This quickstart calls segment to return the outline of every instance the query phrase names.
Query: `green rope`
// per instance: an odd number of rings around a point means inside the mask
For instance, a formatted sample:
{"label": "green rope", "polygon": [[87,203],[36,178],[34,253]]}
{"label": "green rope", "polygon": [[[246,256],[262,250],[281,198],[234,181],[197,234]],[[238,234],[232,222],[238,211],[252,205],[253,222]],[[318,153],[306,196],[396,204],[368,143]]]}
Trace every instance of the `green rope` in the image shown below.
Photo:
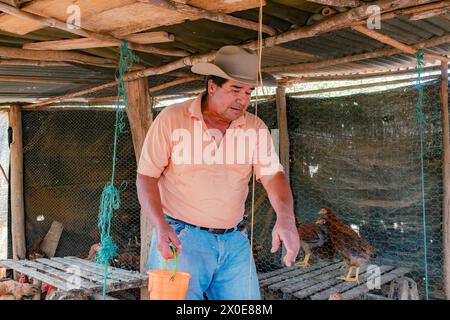
{"label": "green rope", "polygon": [[110,234],[111,228],[111,222],[114,210],[120,209],[120,192],[126,188],[126,182],[123,182],[119,190],[114,185],[116,171],[117,149],[119,133],[123,132],[125,126],[124,113],[120,108],[120,101],[122,97],[125,106],[127,103],[127,96],[125,88],[124,75],[129,70],[133,63],[137,61],[136,57],[133,53],[127,46],[126,41],[123,40],[120,47],[120,59],[119,70],[118,80],[118,92],[115,107],[115,113],[116,117],[115,121],[114,142],[112,162],[112,171],[111,180],[105,186],[102,193],[100,203],[98,225],[100,229],[101,233],[100,237],[101,245],[96,258],[98,263],[103,264],[104,268],[103,299],[105,300],[106,294],[106,287],[107,283],[109,262],[117,255],[118,249]]}
{"label": "green rope", "polygon": [[417,55],[418,67],[418,76],[416,86],[418,90],[418,99],[416,115],[419,123],[420,131],[420,147],[421,169],[421,189],[422,197],[421,195],[422,209],[423,237],[424,253],[425,284],[426,296],[426,300],[429,300],[429,293],[428,268],[427,245],[426,217],[425,198],[425,193],[424,162],[424,145],[423,147],[425,119],[423,111],[423,101],[424,91],[423,86],[421,82],[421,77],[423,65],[423,51],[424,50],[420,49]]}
{"label": "green rope", "polygon": [[[178,258],[177,256],[175,247],[171,245],[170,247],[171,247],[174,257],[174,271],[172,277],[172,279],[174,279],[177,273],[178,269]],[[168,260],[165,260],[164,263],[164,267],[166,271],[168,268]]]}

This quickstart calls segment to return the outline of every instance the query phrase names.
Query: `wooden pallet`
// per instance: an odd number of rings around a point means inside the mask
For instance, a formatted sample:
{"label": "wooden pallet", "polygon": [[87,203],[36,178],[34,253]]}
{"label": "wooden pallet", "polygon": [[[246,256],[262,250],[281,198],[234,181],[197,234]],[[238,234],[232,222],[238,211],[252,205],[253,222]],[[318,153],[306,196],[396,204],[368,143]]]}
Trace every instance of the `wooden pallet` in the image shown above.
{"label": "wooden pallet", "polygon": [[[320,300],[327,300],[331,293],[339,293],[344,300],[361,299],[367,294],[372,291],[367,284],[368,278],[373,279],[373,274],[367,272],[367,266],[361,266],[360,279],[360,284],[353,282],[345,282],[335,277],[345,275],[348,269],[340,269],[344,262],[335,260],[330,262],[321,261],[306,268],[290,267],[282,268],[277,270],[259,275],[261,292],[264,299],[269,300],[278,299],[287,300],[299,299]],[[396,279],[401,278],[413,270],[406,268],[382,265],[378,266],[381,274],[380,281],[380,286],[389,283]]]}
{"label": "wooden pallet", "polygon": [[[102,293],[104,278],[104,269],[102,265],[75,257],[66,257],[62,258],[56,257],[49,259],[37,259],[36,261],[26,260],[0,260],[0,267],[14,270],[27,276],[32,279],[46,283],[58,289],[51,298],[55,300],[80,299],[85,299],[89,296],[95,296]],[[137,272],[124,270],[119,268],[109,267],[106,288],[107,293],[136,288],[145,288],[148,284],[148,276]]]}

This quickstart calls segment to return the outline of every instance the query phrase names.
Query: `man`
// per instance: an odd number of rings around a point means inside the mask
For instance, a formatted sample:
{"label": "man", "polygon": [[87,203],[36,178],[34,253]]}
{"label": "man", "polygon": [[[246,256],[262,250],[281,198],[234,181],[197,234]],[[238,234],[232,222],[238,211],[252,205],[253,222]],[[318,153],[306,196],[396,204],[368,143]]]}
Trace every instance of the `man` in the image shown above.
{"label": "man", "polygon": [[217,52],[214,63],[198,63],[191,68],[193,72],[209,76],[207,82],[207,90],[196,99],[165,108],[154,121],[146,137],[138,167],[137,185],[138,197],[144,213],[148,215],[155,229],[152,240],[149,257],[149,269],[162,269],[164,260],[173,258],[171,245],[175,248],[178,256],[178,270],[192,274],[186,299],[203,299],[205,293],[208,299],[260,299],[256,270],[243,220],[249,182],[254,169],[256,179],[263,184],[269,199],[277,215],[277,219],[272,234],[272,253],[277,252],[282,241],[287,252],[284,258],[285,265],[289,266],[294,262],[299,250],[299,239],[294,217],[292,192],[274,149],[272,140],[263,121],[246,111],[250,103],[251,93],[257,83],[256,79],[258,62],[256,54],[235,46],[225,46]]}

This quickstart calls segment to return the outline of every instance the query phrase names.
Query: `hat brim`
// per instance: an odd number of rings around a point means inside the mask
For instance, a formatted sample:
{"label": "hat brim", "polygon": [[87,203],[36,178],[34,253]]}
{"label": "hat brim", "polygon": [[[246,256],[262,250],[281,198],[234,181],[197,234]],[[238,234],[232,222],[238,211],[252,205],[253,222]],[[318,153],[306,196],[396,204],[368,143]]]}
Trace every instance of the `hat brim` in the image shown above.
{"label": "hat brim", "polygon": [[[252,85],[257,86],[259,85],[257,79],[247,79],[236,76],[232,76],[223,71],[220,67],[212,63],[206,62],[201,62],[192,66],[191,69],[193,73],[205,75],[212,75],[227,79],[236,81],[241,82]],[[277,82],[275,78],[270,74],[262,71],[262,81],[264,86],[277,86]]]}

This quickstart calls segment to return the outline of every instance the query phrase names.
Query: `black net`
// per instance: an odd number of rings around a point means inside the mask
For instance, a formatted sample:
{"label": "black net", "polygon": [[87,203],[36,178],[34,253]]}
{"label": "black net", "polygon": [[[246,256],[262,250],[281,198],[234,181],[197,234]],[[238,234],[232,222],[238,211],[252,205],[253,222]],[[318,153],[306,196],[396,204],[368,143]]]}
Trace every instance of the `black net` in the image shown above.
{"label": "black net", "polygon": [[[56,256],[77,256],[83,258],[88,258],[92,246],[99,242],[100,231],[98,227],[98,218],[100,198],[104,186],[111,178],[115,114],[108,111],[63,111],[23,112],[24,149],[24,185],[26,220],[27,250],[30,255],[37,248],[36,243],[45,236],[54,220],[63,224],[64,228],[56,252]],[[112,222],[111,233],[113,239],[119,248],[119,256],[116,257],[114,265],[125,269],[138,270],[140,251],[140,214],[135,185],[136,173],[136,163],[130,130],[127,122],[125,130],[119,137],[116,172],[116,187],[127,181],[121,193],[121,208],[115,212]]]}
{"label": "black net", "polygon": [[[290,179],[294,197],[296,217],[299,223],[317,222],[319,210],[325,207],[331,209],[339,220],[366,240],[374,250],[367,263],[379,267],[382,273],[397,268],[409,268],[408,276],[418,285],[419,297],[424,300],[427,281],[431,299],[443,299],[442,204],[442,128],[438,83],[425,85],[424,106],[425,120],[424,155],[426,234],[423,230],[419,128],[416,112],[418,96],[416,88],[408,87],[381,92],[360,94],[342,97],[312,98],[287,98],[287,114],[290,145]],[[113,141],[114,113],[105,111],[64,111],[25,112],[23,116],[24,142],[25,197],[28,252],[32,252],[34,242],[45,235],[53,221],[59,221],[65,226],[56,254],[60,256],[73,255],[86,258],[92,245],[99,243],[99,230],[97,224],[100,195],[105,184],[110,179]],[[119,141],[116,186],[125,181],[129,182],[121,195],[121,209],[113,216],[112,237],[119,246],[120,253],[115,262],[116,266],[128,269],[139,269],[139,207],[135,186],[136,164],[129,125]],[[271,234],[276,217],[261,184],[256,183],[254,196],[255,216],[253,249],[256,265],[260,275],[281,269],[281,251],[275,254],[270,253],[272,242]],[[258,104],[258,114],[271,129],[278,129],[275,100]],[[342,260],[342,250],[317,252],[313,250],[309,263],[311,269],[323,262],[334,263]],[[315,275],[337,285],[342,282],[335,276],[346,275],[348,268],[338,269],[335,264],[329,273],[319,272]],[[252,192],[249,193],[246,209],[250,215]],[[387,294],[388,287],[380,287],[379,292]],[[428,279],[425,278],[425,262],[428,266]],[[365,271],[361,271],[361,282],[365,279]],[[294,271],[304,269],[299,265]],[[302,252],[298,260],[305,258]],[[256,109],[251,105],[250,113]]]}
{"label": "black net", "polygon": [[[288,126],[290,145],[290,180],[294,196],[296,217],[299,223],[317,222],[320,208],[330,208],[339,220],[367,241],[374,251],[367,264],[381,267],[381,273],[386,273],[393,268],[407,268],[412,271],[407,274],[418,286],[419,299],[425,299],[426,278],[425,265],[428,265],[429,299],[444,299],[443,277],[442,218],[442,125],[438,82],[425,85],[423,106],[425,115],[424,148],[424,169],[426,228],[424,234],[421,183],[420,138],[419,122],[416,115],[418,96],[416,87],[401,88],[388,91],[329,98],[287,98]],[[276,217],[261,187],[257,184],[255,198],[255,244],[253,248],[258,271],[262,274],[282,268],[280,253],[271,255],[271,233]],[[351,251],[355,257],[362,249],[353,245],[351,241],[333,251],[314,251],[309,261],[310,267],[322,261],[338,261],[347,256],[342,252]],[[276,103],[259,104],[258,113],[270,128],[276,128]],[[330,283],[337,285],[343,281],[335,278],[340,275],[346,276],[348,268],[335,269],[326,274],[318,272],[317,277],[326,277]],[[287,286],[299,272],[295,272],[280,278]],[[390,289],[381,287],[381,293],[388,294]],[[287,298],[280,290],[277,298]],[[246,208],[251,209],[250,194]],[[361,283],[366,278],[361,271]],[[334,240],[329,233],[325,239]],[[298,261],[304,257],[303,249]],[[324,232],[335,232],[329,228]],[[427,251],[425,262],[425,247]]]}

